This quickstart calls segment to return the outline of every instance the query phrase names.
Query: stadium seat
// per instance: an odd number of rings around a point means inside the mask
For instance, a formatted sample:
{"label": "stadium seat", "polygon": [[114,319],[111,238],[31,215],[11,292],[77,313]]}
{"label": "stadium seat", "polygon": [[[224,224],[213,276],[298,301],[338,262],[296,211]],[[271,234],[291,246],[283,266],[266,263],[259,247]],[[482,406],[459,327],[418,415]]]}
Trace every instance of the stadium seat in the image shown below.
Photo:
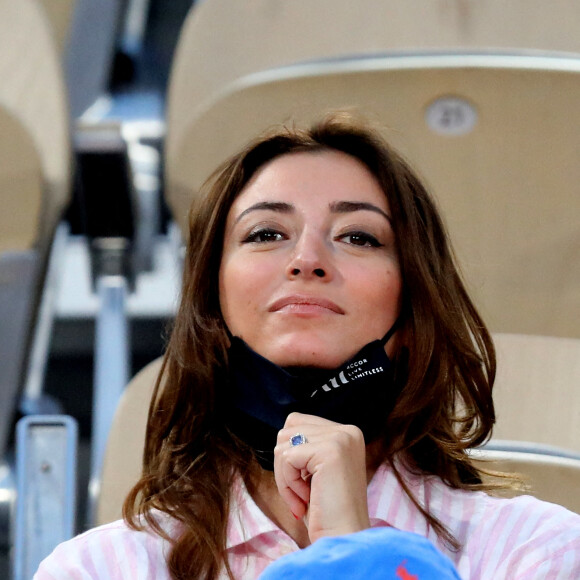
{"label": "stadium seat", "polygon": [[524,491],[514,491],[506,490],[496,494],[502,497],[512,497],[524,492],[545,501],[561,505],[572,511],[580,514],[580,495],[578,491],[580,487],[580,454],[576,458],[553,455],[548,455],[541,452],[479,449],[472,452],[472,456],[477,466],[485,470],[493,470],[520,475],[524,486]]}
{"label": "stadium seat", "polygon": [[169,116],[166,168],[166,191],[174,216],[186,235],[187,210],[196,191],[212,170],[251,138],[273,124],[292,123],[304,124],[323,115],[328,109],[356,108],[384,127],[387,139],[398,147],[423,176],[442,209],[466,283],[491,331],[580,338],[580,258],[578,246],[580,203],[580,165],[576,157],[580,147],[580,58],[555,56],[447,55],[354,58],[315,62],[256,73],[236,81],[185,123]]}
{"label": "stadium seat", "polygon": [[301,62],[388,53],[394,55],[412,52],[424,54],[429,52],[520,51],[580,52],[580,39],[577,28],[580,17],[580,5],[568,0],[513,0],[508,3],[498,0],[360,0],[355,3],[344,0],[255,0],[248,2],[233,0],[195,2],[183,27],[175,59],[169,97],[169,125],[176,125],[169,147],[179,147],[180,136],[188,131],[188,125],[199,113],[198,109],[210,102],[226,87],[234,81],[249,74]]}
{"label": "stadium seat", "polygon": [[24,385],[25,371],[51,245],[57,224],[69,197],[70,165],[70,145],[68,115],[64,85],[58,54],[44,15],[35,0],[0,0],[0,205],[0,335],[0,457],[4,453],[20,392]]}
{"label": "stadium seat", "polygon": [[498,370],[494,391],[497,420],[491,443],[496,439],[512,443],[512,448],[517,450],[519,443],[532,442],[538,446],[554,447],[580,456],[580,339],[509,334],[496,334],[494,338],[497,350]]}
{"label": "stadium seat", "polygon": [[133,485],[139,479],[141,472],[146,426],[149,407],[155,383],[161,367],[162,359],[158,357],[136,374],[125,390],[119,403],[110,432],[103,465],[102,478],[96,513],[96,525],[119,519],[122,515],[122,505],[125,497]]}
{"label": "stadium seat", "polygon": [[366,0],[355,5],[327,0],[284,2],[264,0],[248,3],[224,0],[194,4],[183,27],[175,56],[168,94],[166,156],[166,198],[185,236],[187,209],[199,186],[215,167],[240,146],[272,124],[310,120],[330,108],[356,108],[388,127],[387,136],[425,177],[442,206],[466,280],[480,310],[494,332],[580,337],[580,257],[577,249],[580,170],[575,153],[579,148],[580,38],[574,23],[580,20],[580,5],[561,0],[524,2],[433,0]]}

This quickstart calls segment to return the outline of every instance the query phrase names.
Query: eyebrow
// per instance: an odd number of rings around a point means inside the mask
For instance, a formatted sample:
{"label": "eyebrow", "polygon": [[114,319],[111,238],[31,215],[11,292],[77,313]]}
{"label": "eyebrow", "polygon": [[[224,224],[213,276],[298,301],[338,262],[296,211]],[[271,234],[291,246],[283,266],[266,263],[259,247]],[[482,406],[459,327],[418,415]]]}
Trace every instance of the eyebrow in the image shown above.
{"label": "eyebrow", "polygon": [[[384,211],[376,205],[366,202],[339,201],[329,204],[331,213],[350,213],[358,211],[371,211],[382,216],[391,224],[391,217]],[[295,205],[284,202],[271,202],[266,201],[259,202],[247,208],[239,214],[235,221],[236,224],[246,215],[251,212],[259,210],[269,210],[287,214],[292,213],[295,209]]]}
{"label": "eyebrow", "polygon": [[282,213],[292,213],[295,209],[293,205],[288,203],[282,202],[269,202],[265,201],[263,202],[259,202],[251,206],[240,213],[234,222],[237,223],[247,214],[253,211],[260,210],[267,210],[276,211]]}
{"label": "eyebrow", "polygon": [[391,217],[384,211],[376,205],[366,202],[339,201],[331,203],[330,206],[331,212],[336,213],[349,213],[359,211],[371,211],[380,215],[382,215],[391,225]]}

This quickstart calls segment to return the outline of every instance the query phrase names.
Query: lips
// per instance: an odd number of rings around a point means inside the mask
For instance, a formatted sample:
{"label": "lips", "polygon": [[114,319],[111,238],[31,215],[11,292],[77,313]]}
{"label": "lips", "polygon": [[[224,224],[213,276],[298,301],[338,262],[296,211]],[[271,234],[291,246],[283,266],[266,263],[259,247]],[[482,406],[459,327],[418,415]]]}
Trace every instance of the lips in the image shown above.
{"label": "lips", "polygon": [[304,295],[290,295],[277,300],[271,304],[268,310],[271,312],[275,312],[287,309],[296,308],[297,310],[310,308],[315,309],[324,309],[339,314],[345,314],[343,309],[333,302],[324,298]]}

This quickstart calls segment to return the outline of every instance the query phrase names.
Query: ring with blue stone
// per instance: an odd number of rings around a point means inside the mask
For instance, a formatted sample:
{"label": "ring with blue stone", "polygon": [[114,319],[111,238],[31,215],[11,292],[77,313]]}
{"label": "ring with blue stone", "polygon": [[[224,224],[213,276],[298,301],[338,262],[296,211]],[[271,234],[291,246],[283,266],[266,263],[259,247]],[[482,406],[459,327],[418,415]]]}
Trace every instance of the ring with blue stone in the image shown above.
{"label": "ring with blue stone", "polygon": [[296,433],[294,436],[290,437],[289,441],[291,446],[296,446],[304,444],[308,442],[308,441],[305,435],[301,433]]}

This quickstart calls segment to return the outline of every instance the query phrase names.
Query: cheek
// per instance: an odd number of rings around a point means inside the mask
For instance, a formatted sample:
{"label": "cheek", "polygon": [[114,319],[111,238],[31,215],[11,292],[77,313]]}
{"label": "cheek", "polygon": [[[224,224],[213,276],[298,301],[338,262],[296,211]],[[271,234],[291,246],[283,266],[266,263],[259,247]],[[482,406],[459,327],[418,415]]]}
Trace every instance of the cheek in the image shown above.
{"label": "cheek", "polygon": [[220,273],[219,297],[223,317],[231,332],[235,329],[239,330],[247,324],[251,323],[251,319],[259,307],[264,298],[265,282],[261,269],[254,264],[241,263],[237,261],[223,264]]}
{"label": "cheek", "polygon": [[383,269],[373,274],[361,272],[357,278],[360,299],[359,303],[364,317],[374,323],[390,325],[398,315],[400,308],[402,286],[400,273],[396,265],[387,269]]}
{"label": "cheek", "polygon": [[223,316],[227,326],[233,331],[240,313],[244,311],[239,302],[240,297],[244,295],[243,290],[241,293],[237,273],[234,268],[225,266],[220,274],[220,304]]}
{"label": "cheek", "polygon": [[385,296],[389,302],[393,302],[398,309],[400,305],[402,289],[402,281],[399,268],[395,265],[387,271],[385,283],[386,285]]}

